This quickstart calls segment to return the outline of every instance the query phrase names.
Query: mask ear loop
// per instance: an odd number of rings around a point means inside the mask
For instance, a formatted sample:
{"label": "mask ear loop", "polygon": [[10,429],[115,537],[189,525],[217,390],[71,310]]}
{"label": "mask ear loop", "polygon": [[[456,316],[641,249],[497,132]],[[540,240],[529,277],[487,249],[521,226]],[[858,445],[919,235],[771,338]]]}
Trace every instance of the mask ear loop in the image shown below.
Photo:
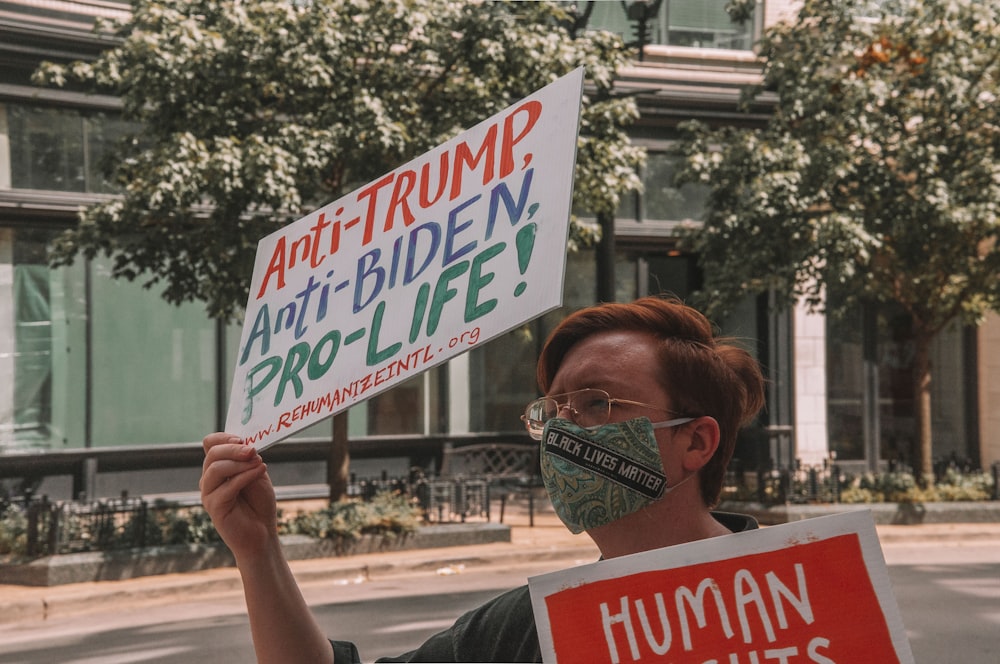
{"label": "mask ear loop", "polygon": [[[651,424],[653,429],[665,428],[677,426],[693,421],[698,418],[692,417],[683,417]],[[671,486],[665,486],[659,499],[661,499],[671,492],[685,483],[697,475],[697,472],[695,472]]]}
{"label": "mask ear loop", "polygon": [[683,418],[678,418],[661,422],[651,423],[653,429],[665,428],[669,427],[678,426],[695,420],[697,418],[691,417],[681,417]]}
{"label": "mask ear loop", "polygon": [[[665,428],[677,426],[693,421],[698,418],[692,417],[684,417],[660,422],[654,423],[650,422],[653,429]],[[580,427],[589,431],[594,431],[605,425],[592,425],[594,426]]]}
{"label": "mask ear loop", "polygon": [[665,486],[660,499],[661,499],[693,478],[697,476],[697,471],[696,471],[672,486]]}

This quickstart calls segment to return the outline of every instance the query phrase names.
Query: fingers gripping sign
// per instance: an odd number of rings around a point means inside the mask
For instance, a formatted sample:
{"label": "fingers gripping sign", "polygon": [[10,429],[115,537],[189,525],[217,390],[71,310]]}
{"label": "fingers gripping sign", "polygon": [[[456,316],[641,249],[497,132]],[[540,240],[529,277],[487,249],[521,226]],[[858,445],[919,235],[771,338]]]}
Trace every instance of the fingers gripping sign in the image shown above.
{"label": "fingers gripping sign", "polygon": [[254,448],[240,444],[238,437],[220,433],[207,436],[203,442],[205,457],[200,485],[202,503],[222,538],[238,558],[242,552],[258,549],[266,538],[277,535],[277,513],[274,491],[263,460]]}

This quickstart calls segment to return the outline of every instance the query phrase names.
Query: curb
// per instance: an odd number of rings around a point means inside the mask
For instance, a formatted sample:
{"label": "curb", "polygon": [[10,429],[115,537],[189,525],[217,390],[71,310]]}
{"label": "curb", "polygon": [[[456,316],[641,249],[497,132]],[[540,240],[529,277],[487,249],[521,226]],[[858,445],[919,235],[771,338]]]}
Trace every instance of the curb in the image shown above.
{"label": "curb", "polygon": [[[51,587],[8,586],[12,596],[7,597],[7,589],[0,588],[0,625],[32,621],[43,621],[53,617],[84,613],[106,604],[134,604],[178,596],[206,595],[242,592],[242,582],[236,567],[218,567],[194,572],[141,577],[116,581],[87,582]],[[415,573],[453,569],[550,561],[574,564],[582,559],[588,562],[597,559],[590,545],[546,546],[526,547],[513,545],[509,539],[501,542],[448,546],[426,549],[400,550],[370,555],[301,558],[289,561],[296,579],[301,584],[360,579],[369,580]]]}
{"label": "curb", "polygon": [[766,505],[759,503],[725,502],[720,505],[720,509],[739,512],[753,516],[761,525],[776,525],[816,517],[858,511],[870,511],[877,526],[896,525],[905,526],[959,524],[1000,524],[1000,501],[984,502],[889,503],[879,503],[794,505],[790,504]]}
{"label": "curb", "polygon": [[[0,565],[0,584],[45,587],[100,581],[119,581],[151,576],[193,572],[235,566],[233,556],[224,544],[212,545],[181,545],[67,554],[49,556],[21,564]],[[362,556],[377,553],[411,551],[470,545],[511,542],[510,526],[492,523],[424,525],[412,533],[400,535],[365,535],[353,540],[322,540],[300,535],[281,536],[282,547],[288,561]]]}

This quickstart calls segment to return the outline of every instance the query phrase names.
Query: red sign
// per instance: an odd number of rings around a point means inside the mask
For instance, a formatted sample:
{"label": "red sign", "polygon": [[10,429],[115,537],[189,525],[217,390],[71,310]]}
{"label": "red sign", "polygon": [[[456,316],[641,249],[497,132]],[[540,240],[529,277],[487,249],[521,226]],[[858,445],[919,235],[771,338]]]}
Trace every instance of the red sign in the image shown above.
{"label": "red sign", "polygon": [[[586,572],[562,572],[546,576],[563,578],[535,590],[543,576],[531,580],[545,661],[582,662],[665,662],[703,664],[866,664],[884,664],[913,661],[891,593],[876,539],[877,560],[873,560],[869,539],[875,532],[842,532],[825,537],[813,530],[803,539],[802,522],[665,549],[589,566],[648,567],[621,574],[598,573],[585,580]],[[711,550],[707,560],[668,568],[664,563],[673,549],[684,549],[684,561],[697,557],[691,546]],[[721,555],[719,550],[731,549],[731,555]],[[856,522],[859,515],[842,515]],[[760,545],[764,536],[771,544]]]}

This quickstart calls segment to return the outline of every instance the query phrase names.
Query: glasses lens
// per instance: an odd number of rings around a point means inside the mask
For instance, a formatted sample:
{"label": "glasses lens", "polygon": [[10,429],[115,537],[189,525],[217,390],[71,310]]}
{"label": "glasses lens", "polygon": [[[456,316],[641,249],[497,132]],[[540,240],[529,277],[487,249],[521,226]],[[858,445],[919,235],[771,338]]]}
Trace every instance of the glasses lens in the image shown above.
{"label": "glasses lens", "polygon": [[572,420],[581,427],[591,427],[600,426],[608,422],[610,411],[610,396],[602,390],[594,389],[586,389],[571,394]]}
{"label": "glasses lens", "polygon": [[541,439],[546,422],[554,417],[561,415],[583,427],[590,427],[603,425],[608,421],[610,412],[610,397],[605,391],[596,389],[585,389],[569,393],[540,398],[528,404],[523,419],[530,435],[537,440]]}
{"label": "glasses lens", "polygon": [[558,410],[558,406],[556,402],[549,398],[540,398],[528,404],[523,417],[527,430],[532,437],[537,440],[541,439],[544,428],[545,422],[554,417]]}

